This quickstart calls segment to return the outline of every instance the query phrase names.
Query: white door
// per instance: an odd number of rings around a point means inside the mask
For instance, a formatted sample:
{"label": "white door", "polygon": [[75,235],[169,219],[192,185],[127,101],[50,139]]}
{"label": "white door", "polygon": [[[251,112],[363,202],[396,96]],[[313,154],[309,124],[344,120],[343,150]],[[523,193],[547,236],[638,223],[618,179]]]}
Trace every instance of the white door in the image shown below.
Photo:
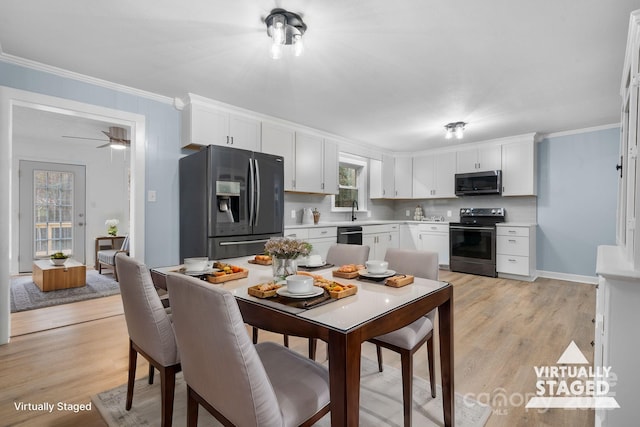
{"label": "white door", "polygon": [[71,256],[76,260],[85,264],[85,166],[29,161],[19,161],[19,272],[31,272],[33,259],[47,258],[53,253],[60,251]]}

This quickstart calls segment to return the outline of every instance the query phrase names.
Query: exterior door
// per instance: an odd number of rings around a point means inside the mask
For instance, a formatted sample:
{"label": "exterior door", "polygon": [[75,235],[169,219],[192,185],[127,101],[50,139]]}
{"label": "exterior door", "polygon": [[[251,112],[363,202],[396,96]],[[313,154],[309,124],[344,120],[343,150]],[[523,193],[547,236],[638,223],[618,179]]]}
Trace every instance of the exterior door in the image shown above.
{"label": "exterior door", "polygon": [[47,258],[53,253],[60,251],[85,264],[85,196],[85,166],[29,161],[19,161],[19,272],[32,272],[32,260]]}

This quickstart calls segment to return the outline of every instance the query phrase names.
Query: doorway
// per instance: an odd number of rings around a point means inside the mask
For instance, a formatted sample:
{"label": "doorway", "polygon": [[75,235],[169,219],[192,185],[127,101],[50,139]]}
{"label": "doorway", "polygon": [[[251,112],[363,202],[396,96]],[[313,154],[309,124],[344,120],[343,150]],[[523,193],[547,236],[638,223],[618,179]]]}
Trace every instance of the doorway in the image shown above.
{"label": "doorway", "polygon": [[85,245],[86,179],[85,166],[20,160],[19,165],[19,215],[20,219],[19,258],[19,272],[32,272],[32,260],[47,258],[55,252],[61,252],[72,257],[82,264],[86,263]]}

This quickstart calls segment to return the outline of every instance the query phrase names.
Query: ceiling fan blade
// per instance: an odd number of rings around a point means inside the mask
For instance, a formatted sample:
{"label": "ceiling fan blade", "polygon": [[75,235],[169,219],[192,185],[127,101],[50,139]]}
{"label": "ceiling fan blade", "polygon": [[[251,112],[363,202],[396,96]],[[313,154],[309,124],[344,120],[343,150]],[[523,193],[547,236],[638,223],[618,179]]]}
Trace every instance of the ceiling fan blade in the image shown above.
{"label": "ceiling fan blade", "polygon": [[108,142],[108,143],[95,147],[98,148],[102,148],[107,147],[111,145],[111,142]]}
{"label": "ceiling fan blade", "polygon": [[105,141],[104,139],[100,138],[96,138],[84,137],[74,136],[62,135],[63,138],[78,139],[88,140]]}

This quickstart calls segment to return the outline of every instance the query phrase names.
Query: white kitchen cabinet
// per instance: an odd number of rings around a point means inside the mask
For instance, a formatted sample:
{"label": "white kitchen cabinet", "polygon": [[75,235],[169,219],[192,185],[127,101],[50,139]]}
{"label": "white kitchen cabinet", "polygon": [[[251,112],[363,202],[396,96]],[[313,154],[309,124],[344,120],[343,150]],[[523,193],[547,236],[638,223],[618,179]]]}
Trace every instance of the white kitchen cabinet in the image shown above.
{"label": "white kitchen cabinet", "polygon": [[507,143],[502,145],[502,182],[503,186],[502,193],[503,196],[528,196],[537,194],[537,189],[535,173],[536,169],[536,152],[534,139],[531,137],[528,141]]}
{"label": "white kitchen cabinet", "polygon": [[337,227],[315,227],[301,228],[285,228],[284,235],[286,237],[302,240],[309,242],[312,246],[311,254],[316,254],[321,256],[324,261],[326,258],[329,248],[337,243]]}
{"label": "white kitchen cabinet", "polygon": [[285,191],[295,191],[295,129],[284,126],[267,122],[262,123],[262,152],[282,156],[284,159],[284,179]]}
{"label": "white kitchen cabinet", "polygon": [[212,144],[256,151],[260,150],[261,123],[258,119],[217,108],[199,97],[191,96],[190,101],[182,110],[182,146],[195,148]]}
{"label": "white kitchen cabinet", "polygon": [[535,225],[519,225],[517,226],[506,223],[504,224],[498,224],[496,228],[496,269],[500,277],[508,277],[515,276],[514,278],[531,281],[535,279]]}
{"label": "white kitchen cabinet", "polygon": [[400,224],[399,241],[399,247],[403,249],[414,250],[418,250],[418,224],[412,223],[408,224]]}
{"label": "white kitchen cabinet", "polygon": [[457,165],[456,169],[457,173],[466,173],[501,169],[502,165],[501,150],[501,145],[488,145],[488,146],[466,149],[460,149],[457,153]]}
{"label": "white kitchen cabinet", "polygon": [[412,164],[412,158],[408,156],[395,157],[394,178],[394,194],[393,198],[403,199],[412,198],[413,194],[412,187],[413,187]]}
{"label": "white kitchen cabinet", "polygon": [[455,189],[454,176],[456,172],[456,152],[443,152],[445,153],[425,154],[414,157],[412,166],[413,174],[413,198],[427,199],[430,198],[451,198],[455,197]]}
{"label": "white kitchen cabinet", "polygon": [[387,155],[382,155],[382,198],[393,198],[395,194],[395,160],[393,156]]}
{"label": "white kitchen cabinet", "polygon": [[383,190],[382,167],[382,161],[375,159],[369,159],[369,199],[378,199],[383,198]]}
{"label": "white kitchen cabinet", "polygon": [[418,244],[417,249],[427,251],[437,252],[439,264],[443,266],[449,266],[449,223],[444,223],[438,224],[432,223],[418,224]]}
{"label": "white kitchen cabinet", "polygon": [[366,245],[370,247],[369,258],[371,260],[383,260],[388,248],[399,248],[400,229],[399,224],[383,224],[379,225],[363,226],[363,245]]}
{"label": "white kitchen cabinet", "polygon": [[262,125],[262,152],[283,156],[285,161],[284,166],[285,191],[292,191],[309,193],[338,194],[338,146],[336,142],[319,136],[298,132],[293,128],[264,121]]}

